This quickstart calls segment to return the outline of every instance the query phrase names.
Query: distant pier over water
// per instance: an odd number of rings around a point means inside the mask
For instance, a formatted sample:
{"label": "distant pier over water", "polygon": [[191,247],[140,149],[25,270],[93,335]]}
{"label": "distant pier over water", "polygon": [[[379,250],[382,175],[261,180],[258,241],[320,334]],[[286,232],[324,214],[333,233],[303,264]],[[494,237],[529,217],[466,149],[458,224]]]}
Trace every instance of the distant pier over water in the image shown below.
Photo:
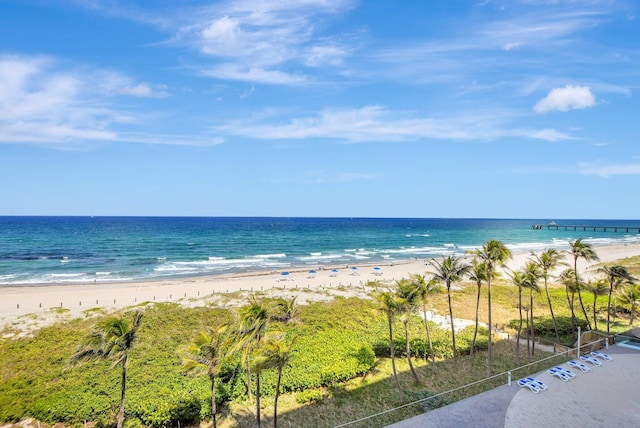
{"label": "distant pier over water", "polygon": [[538,230],[546,229],[549,230],[571,230],[578,231],[576,230],[591,231],[613,232],[636,233],[640,233],[640,226],[621,226],[599,225],[561,225],[554,222],[546,224],[533,224],[531,229]]}

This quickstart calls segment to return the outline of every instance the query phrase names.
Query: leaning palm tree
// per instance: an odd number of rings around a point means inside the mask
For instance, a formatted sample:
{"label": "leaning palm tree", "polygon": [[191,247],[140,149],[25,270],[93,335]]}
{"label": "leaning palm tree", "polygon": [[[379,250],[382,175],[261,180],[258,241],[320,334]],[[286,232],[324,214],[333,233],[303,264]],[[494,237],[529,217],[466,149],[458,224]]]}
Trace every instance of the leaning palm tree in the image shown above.
{"label": "leaning palm tree", "polygon": [[143,313],[139,311],[135,311],[131,324],[125,317],[110,317],[100,322],[85,339],[72,356],[70,361],[72,365],[78,364],[79,362],[84,361],[105,358],[113,361],[113,366],[120,364],[121,368],[121,392],[120,405],[117,417],[117,428],[122,428],[124,422],[124,418],[127,372],[127,367],[130,353],[134,345],[137,338],[137,333],[142,321]]}
{"label": "leaning palm tree", "polygon": [[417,305],[418,296],[417,296],[415,288],[410,281],[406,279],[403,279],[396,282],[396,298],[399,304],[400,320],[403,323],[405,335],[405,352],[410,369],[416,383],[419,384],[421,383],[420,379],[413,365],[411,357],[411,351],[408,324]]}
{"label": "leaning palm tree", "polygon": [[492,311],[491,288],[491,280],[494,274],[494,270],[499,266],[504,265],[508,259],[512,257],[511,251],[501,242],[493,239],[488,241],[479,249],[470,252],[478,257],[487,265],[487,278],[488,320],[488,366],[487,377],[491,376],[492,370]]}
{"label": "leaning palm tree", "polygon": [[632,326],[635,320],[635,316],[637,312],[637,309],[640,304],[640,284],[629,284],[620,289],[620,297],[623,302],[629,304],[631,312],[630,317],[629,326]]}
{"label": "leaning palm tree", "polygon": [[225,351],[224,349],[226,327],[222,327],[216,330],[209,329],[200,331],[196,334],[191,342],[186,345],[180,347],[178,350],[182,360],[182,371],[188,374],[195,375],[203,374],[207,375],[211,384],[211,409],[213,428],[217,427],[216,413],[217,413],[215,389],[216,377],[219,373],[223,360]]}
{"label": "leaning palm tree", "polygon": [[598,328],[597,323],[597,316],[596,307],[598,296],[605,295],[609,292],[609,287],[605,279],[598,279],[594,281],[588,281],[585,286],[587,290],[591,292],[594,297],[593,306],[593,310],[594,328],[597,332]]}
{"label": "leaning palm tree", "polygon": [[472,266],[469,274],[469,278],[476,283],[477,289],[475,315],[475,326],[472,344],[470,350],[470,365],[469,369],[470,371],[473,364],[474,351],[476,344],[477,336],[479,325],[479,311],[482,282],[488,281],[488,273],[486,264],[479,261],[477,257],[472,262]]}
{"label": "leaning palm tree", "polygon": [[424,275],[414,274],[411,278],[412,283],[416,290],[419,302],[421,303],[427,338],[430,356],[434,365],[435,365],[435,355],[429,328],[429,323],[427,319],[427,314],[426,307],[432,295],[441,293],[442,289],[436,280],[427,280]]}
{"label": "leaning palm tree", "polygon": [[559,277],[561,282],[565,287],[565,292],[567,300],[571,313],[571,322],[572,330],[576,331],[577,327],[577,319],[575,315],[574,301],[575,293],[579,285],[580,278],[578,278],[576,283],[576,276],[574,271],[572,268],[568,268],[561,272]]}
{"label": "leaning palm tree", "polygon": [[255,368],[256,373],[260,373],[266,369],[277,369],[278,374],[277,376],[276,391],[274,401],[274,414],[273,418],[274,424],[274,428],[277,428],[278,402],[283,369],[289,364],[291,357],[291,350],[290,345],[286,342],[284,333],[278,332],[268,333],[265,337],[259,353],[255,360]]}
{"label": "leaning palm tree", "polygon": [[634,279],[624,266],[616,265],[613,266],[605,266],[599,270],[607,275],[609,281],[609,285],[607,311],[607,333],[610,334],[610,325],[611,303],[613,293],[619,286],[625,282],[630,282]]}
{"label": "leaning palm tree", "polygon": [[526,275],[522,272],[515,272],[511,275],[512,283],[518,288],[518,299],[519,321],[517,332],[516,341],[516,363],[519,364],[520,350],[520,341],[523,323],[522,306],[523,308],[522,299],[522,291],[525,286],[527,280]]}
{"label": "leaning palm tree", "polygon": [[531,253],[540,269],[540,275],[544,281],[544,286],[548,304],[554,327],[557,342],[560,342],[558,327],[554,312],[548,287],[548,279],[551,271],[552,271],[561,264],[565,254],[560,252],[554,248],[544,249],[540,254]]}
{"label": "leaning palm tree", "polygon": [[[250,360],[253,350],[257,349],[260,345],[268,327],[268,322],[269,318],[267,306],[253,298],[252,298],[248,304],[240,309],[239,314],[239,319],[237,327],[240,347],[245,350],[245,356],[248,375],[248,389],[250,397],[251,385],[251,369],[252,364]],[[261,394],[260,393],[260,373],[256,373],[256,415],[258,428],[261,426],[260,403]]]}
{"label": "leaning palm tree", "polygon": [[379,305],[379,309],[386,315],[388,323],[389,337],[389,344],[394,380],[401,396],[404,400],[404,395],[398,379],[395,361],[395,353],[393,333],[393,326],[394,318],[398,311],[399,307],[397,300],[393,293],[386,291],[375,293],[375,298]]}
{"label": "leaning palm tree", "polygon": [[[569,242],[571,247],[569,251],[574,260],[574,269],[576,284],[578,284],[578,278],[577,261],[579,258],[587,261],[598,261],[599,259],[597,254],[590,244],[583,242],[581,238],[578,238],[577,240]],[[578,295],[582,310],[590,331],[591,329],[591,325],[582,299],[580,287],[578,289]]]}
{"label": "leaning palm tree", "polygon": [[447,291],[450,324],[451,326],[452,340],[452,344],[454,360],[454,365],[457,366],[457,351],[455,337],[455,330],[454,321],[451,298],[451,285],[455,282],[460,281],[469,270],[470,266],[462,262],[458,257],[452,255],[447,257],[443,256],[441,261],[433,260],[428,261],[435,268],[435,272],[433,278],[440,282],[444,283]]}

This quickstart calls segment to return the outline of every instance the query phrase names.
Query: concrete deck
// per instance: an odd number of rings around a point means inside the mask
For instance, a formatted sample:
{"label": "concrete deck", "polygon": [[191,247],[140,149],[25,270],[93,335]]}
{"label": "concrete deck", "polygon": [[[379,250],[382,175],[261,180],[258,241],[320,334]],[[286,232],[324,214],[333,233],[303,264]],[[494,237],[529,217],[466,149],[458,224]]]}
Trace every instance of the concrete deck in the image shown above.
{"label": "concrete deck", "polygon": [[391,428],[447,427],[517,428],[534,427],[539,428],[565,426],[595,427],[614,426],[640,427],[640,351],[612,345],[608,350],[602,350],[612,357],[612,361],[605,361],[598,367],[585,363],[591,370],[586,373],[569,367],[566,363],[560,366],[571,369],[577,376],[566,383],[544,372],[532,375],[549,386],[548,390],[535,394],[527,388],[520,388],[514,381],[510,387],[506,385],[392,425]]}

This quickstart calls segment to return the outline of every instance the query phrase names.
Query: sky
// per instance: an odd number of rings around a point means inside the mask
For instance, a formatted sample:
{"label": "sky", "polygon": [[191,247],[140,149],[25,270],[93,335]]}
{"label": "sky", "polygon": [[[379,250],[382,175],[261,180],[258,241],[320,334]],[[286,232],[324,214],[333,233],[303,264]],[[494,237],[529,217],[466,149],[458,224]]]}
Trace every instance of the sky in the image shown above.
{"label": "sky", "polygon": [[633,0],[460,0],[434,1],[330,0],[0,0],[0,215],[415,217],[583,219],[640,219],[640,2]]}

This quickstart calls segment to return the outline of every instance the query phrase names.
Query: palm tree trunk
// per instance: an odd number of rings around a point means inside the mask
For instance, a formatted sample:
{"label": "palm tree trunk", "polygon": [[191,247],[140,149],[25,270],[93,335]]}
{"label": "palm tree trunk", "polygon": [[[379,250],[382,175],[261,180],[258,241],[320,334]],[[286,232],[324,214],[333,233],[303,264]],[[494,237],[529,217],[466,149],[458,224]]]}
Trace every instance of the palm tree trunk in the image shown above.
{"label": "palm tree trunk", "polygon": [[117,417],[117,428],[122,428],[124,421],[125,400],[126,388],[126,370],[128,355],[125,356],[122,362],[121,383],[121,395],[120,406],[119,411]]}
{"label": "palm tree trunk", "polygon": [[613,281],[610,281],[610,286],[608,298],[607,313],[607,334],[611,333],[610,332],[610,321],[611,307],[611,303],[613,291]]}
{"label": "palm tree trunk", "polygon": [[260,388],[260,374],[258,370],[256,373],[256,409],[257,427],[260,428],[261,426],[261,402],[260,397],[261,399]]}
{"label": "palm tree trunk", "polygon": [[251,350],[250,345],[247,345],[246,368],[247,366],[247,391],[248,399],[250,400],[252,399],[251,380],[250,352]]}
{"label": "palm tree trunk", "polygon": [[535,351],[535,337],[534,316],[534,310],[533,293],[533,289],[530,289],[530,301],[531,323],[530,329],[531,335],[531,355],[533,358]]}
{"label": "palm tree trunk", "polygon": [[434,367],[435,363],[435,354],[434,354],[432,342],[426,314],[426,305],[422,305],[423,309],[423,314],[425,322],[425,327],[428,341],[430,356],[432,359],[433,366],[431,367]]}
{"label": "palm tree trunk", "polygon": [[585,319],[586,319],[589,330],[591,330],[591,324],[585,307],[583,301],[580,288],[578,288],[578,292],[579,300]]}
{"label": "palm tree trunk", "polygon": [[278,365],[278,375],[276,389],[276,394],[274,400],[274,428],[277,428],[277,422],[278,410],[277,412],[278,401],[280,393],[280,389],[282,373],[282,367]]}
{"label": "palm tree trunk", "polygon": [[210,376],[211,384],[211,388],[212,397],[211,402],[212,420],[213,428],[217,428],[217,423],[216,416],[217,410],[216,406],[215,387],[215,376]]}
{"label": "palm tree trunk", "polygon": [[477,289],[476,310],[475,315],[475,328],[471,347],[470,352],[470,365],[469,369],[470,371],[473,363],[474,350],[476,343],[477,336],[479,324],[479,310],[481,290],[481,286],[478,286]]}
{"label": "palm tree trunk", "polygon": [[487,272],[488,272],[487,288],[488,292],[488,364],[487,377],[490,377],[492,373],[492,318],[491,287],[491,283],[492,269],[488,268]]}
{"label": "palm tree trunk", "polygon": [[452,337],[452,342],[454,361],[454,366],[457,367],[457,353],[455,337],[455,331],[453,315],[452,310],[451,296],[450,289],[450,284],[447,284],[448,304],[451,329]]}
{"label": "palm tree trunk", "polygon": [[516,363],[519,364],[519,359],[520,353],[519,355],[520,341],[523,321],[522,312],[522,289],[519,285],[518,290],[519,291],[518,295],[519,301],[518,299],[519,317],[519,324],[517,332],[516,349]]}
{"label": "palm tree trunk", "polygon": [[560,342],[559,333],[556,320],[553,309],[549,291],[548,288],[547,279],[545,276],[545,290],[547,298],[548,304],[552,318],[553,323],[557,341],[558,343]]}
{"label": "palm tree trunk", "polygon": [[637,309],[635,302],[633,302],[632,305],[631,310],[630,321],[629,326],[632,326],[635,320],[636,309]]}
{"label": "palm tree trunk", "polygon": [[398,380],[396,367],[395,360],[395,348],[394,346],[393,335],[392,318],[390,314],[388,316],[389,336],[390,346],[390,350],[394,380],[403,400],[404,398],[404,394],[402,390]]}
{"label": "palm tree trunk", "polygon": [[420,384],[421,383],[420,379],[417,374],[411,360],[411,352],[409,338],[408,326],[408,322],[403,322],[404,326],[405,334],[405,349],[408,362],[411,371],[416,383]]}
{"label": "palm tree trunk", "polygon": [[571,308],[572,323],[572,327],[573,331],[577,331],[577,319],[575,315],[574,305],[575,297],[575,292],[571,292],[571,298],[569,302],[570,310]]}
{"label": "palm tree trunk", "polygon": [[598,295],[594,294],[593,313],[594,323],[594,327],[596,331],[598,330],[597,323],[596,304],[597,300],[597,296]]}

